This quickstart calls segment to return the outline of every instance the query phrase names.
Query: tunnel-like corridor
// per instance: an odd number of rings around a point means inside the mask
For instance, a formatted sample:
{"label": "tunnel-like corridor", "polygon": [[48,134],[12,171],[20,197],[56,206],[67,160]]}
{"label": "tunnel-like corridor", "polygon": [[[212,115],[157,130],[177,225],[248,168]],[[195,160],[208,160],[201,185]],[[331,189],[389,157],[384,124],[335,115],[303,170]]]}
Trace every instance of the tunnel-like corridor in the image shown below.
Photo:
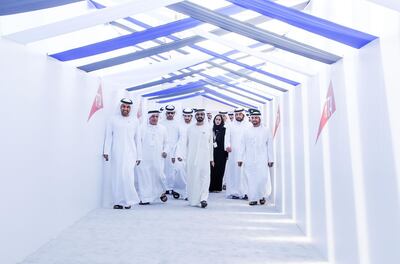
{"label": "tunnel-like corridor", "polygon": [[313,246],[310,239],[302,233],[293,220],[277,211],[271,206],[256,206],[250,207],[246,201],[236,200],[226,200],[223,193],[211,193],[209,201],[209,206],[205,209],[189,207],[185,201],[171,199],[165,204],[156,204],[144,206],[137,206],[130,210],[99,209],[92,212],[67,229],[59,236],[49,242],[35,253],[22,262],[23,264],[82,263],[98,264],[103,263],[148,263],[171,264],[189,263],[193,264],[212,263],[250,263],[259,264],[263,263],[276,264],[284,263],[291,264],[318,264],[327,263]]}

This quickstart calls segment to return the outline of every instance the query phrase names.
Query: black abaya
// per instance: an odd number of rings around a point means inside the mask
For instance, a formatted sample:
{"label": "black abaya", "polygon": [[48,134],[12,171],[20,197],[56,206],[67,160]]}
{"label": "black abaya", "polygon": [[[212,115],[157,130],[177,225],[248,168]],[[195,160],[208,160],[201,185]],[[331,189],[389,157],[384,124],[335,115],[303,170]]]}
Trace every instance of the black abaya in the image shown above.
{"label": "black abaya", "polygon": [[214,129],[214,141],[217,145],[217,147],[214,147],[214,154],[213,154],[215,166],[211,168],[211,176],[209,192],[213,192],[218,191],[222,191],[223,176],[224,176],[226,161],[227,161],[228,153],[224,149],[224,138],[226,129],[222,126]]}

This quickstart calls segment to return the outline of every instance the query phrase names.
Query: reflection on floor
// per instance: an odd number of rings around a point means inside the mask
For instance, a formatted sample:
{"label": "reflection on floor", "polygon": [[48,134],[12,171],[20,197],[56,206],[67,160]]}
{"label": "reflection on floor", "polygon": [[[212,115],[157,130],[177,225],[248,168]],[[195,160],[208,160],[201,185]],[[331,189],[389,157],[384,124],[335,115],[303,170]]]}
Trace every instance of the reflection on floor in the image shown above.
{"label": "reflection on floor", "polygon": [[211,264],[218,263],[259,264],[264,263],[273,264],[280,263],[319,264],[326,263],[298,229],[294,223],[280,214],[275,212],[274,208],[266,206],[249,206],[247,201],[235,200],[226,200],[221,193],[211,193],[209,201],[209,206],[205,209],[189,207],[186,201],[174,200],[170,195],[167,204],[159,204],[136,206],[129,210],[98,209],[92,212],[65,231],[56,239],[48,243],[21,263],[28,264],[98,264],[116,264],[141,263],[173,264],[186,263],[190,264],[205,263]]}

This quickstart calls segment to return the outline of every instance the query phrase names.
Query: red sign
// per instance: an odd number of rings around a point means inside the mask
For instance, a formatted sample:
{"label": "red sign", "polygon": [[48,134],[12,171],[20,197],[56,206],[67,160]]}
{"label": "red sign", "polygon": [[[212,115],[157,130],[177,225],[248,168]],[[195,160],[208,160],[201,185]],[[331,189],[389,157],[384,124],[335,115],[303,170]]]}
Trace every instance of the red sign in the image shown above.
{"label": "red sign", "polygon": [[100,84],[96,95],[94,101],[92,105],[91,112],[90,110],[89,116],[87,121],[89,121],[91,117],[92,117],[94,113],[103,108],[103,103],[102,88],[101,84]]}
{"label": "red sign", "polygon": [[276,133],[280,124],[280,108],[278,104],[278,107],[276,119],[274,130],[273,134],[273,138],[275,138]]}
{"label": "red sign", "polygon": [[327,91],[326,101],[323,110],[317,135],[316,142],[317,142],[321,132],[324,127],[330,118],[336,110],[334,95],[333,91],[332,80],[329,85],[328,92]]}

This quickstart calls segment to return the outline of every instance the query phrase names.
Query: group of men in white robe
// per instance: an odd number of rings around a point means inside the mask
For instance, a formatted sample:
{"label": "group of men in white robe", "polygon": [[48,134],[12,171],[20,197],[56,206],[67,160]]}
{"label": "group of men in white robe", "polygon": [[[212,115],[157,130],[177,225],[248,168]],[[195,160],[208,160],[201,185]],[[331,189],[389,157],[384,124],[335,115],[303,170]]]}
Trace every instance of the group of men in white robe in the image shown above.
{"label": "group of men in white robe", "polygon": [[[114,209],[130,209],[132,205],[137,204],[145,205],[159,201],[166,202],[167,198],[166,194],[172,194],[175,199],[181,198],[187,200],[191,206],[207,207],[210,181],[210,166],[214,166],[213,155],[213,140],[212,121],[204,109],[183,109],[183,122],[175,118],[175,107],[169,104],[164,108],[165,118],[159,123],[160,110],[149,110],[142,123],[130,116],[132,100],[124,98],[121,102],[119,114],[111,118],[107,126],[103,156],[106,161],[110,161],[111,171],[111,190]],[[245,120],[244,109],[236,109],[234,113],[234,120],[226,123],[225,148],[229,155],[225,174],[226,194],[227,198],[240,199],[249,199],[249,205],[264,204],[271,191],[269,168],[273,166],[273,159],[272,138],[268,128],[261,125],[261,113],[257,110],[251,111],[251,124]],[[195,118],[192,122],[193,112]]]}

